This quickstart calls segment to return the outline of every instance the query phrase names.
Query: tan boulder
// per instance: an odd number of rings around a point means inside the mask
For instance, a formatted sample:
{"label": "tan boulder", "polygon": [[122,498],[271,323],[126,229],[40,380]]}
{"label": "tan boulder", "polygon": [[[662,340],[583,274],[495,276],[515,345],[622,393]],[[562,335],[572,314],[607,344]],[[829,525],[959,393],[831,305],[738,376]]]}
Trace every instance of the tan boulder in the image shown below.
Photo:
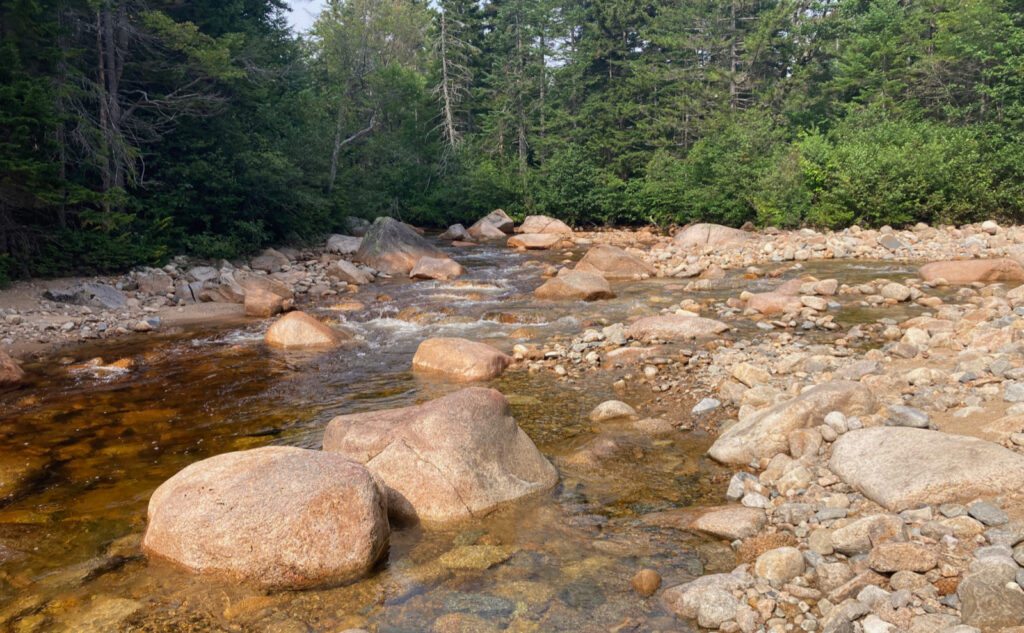
{"label": "tan boulder", "polygon": [[542,215],[530,215],[525,218],[521,226],[515,228],[515,233],[534,234],[556,234],[569,237],[573,236],[573,230],[566,224],[560,220]]}
{"label": "tan boulder", "polygon": [[534,295],[537,299],[556,300],[580,300],[591,301],[599,299],[611,298],[615,296],[607,280],[603,276],[584,272],[570,271],[549,279],[534,291]]}
{"label": "tan boulder", "polygon": [[481,240],[500,239],[513,232],[514,226],[514,221],[501,209],[496,209],[476,222],[467,229],[468,234],[475,239]]}
{"label": "tan boulder", "polygon": [[507,400],[496,389],[468,388],[420,405],[336,417],[328,425],[323,444],[325,451],[341,453],[363,463],[383,480],[388,490],[389,511],[393,519],[403,522],[419,520],[428,527],[482,516],[517,499],[547,491],[557,483],[558,473],[515,422]]}
{"label": "tan boulder", "polygon": [[709,246],[716,247],[740,245],[750,238],[750,234],[745,231],[715,224],[699,223],[685,228],[674,236],[673,243],[678,246],[687,247],[696,246],[700,247]]}
{"label": "tan boulder", "polygon": [[329,278],[336,279],[348,283],[359,285],[367,284],[372,281],[372,275],[368,272],[358,267],[346,260],[341,259],[328,266],[326,273]]}
{"label": "tan boulder", "polygon": [[25,376],[25,372],[15,360],[5,352],[0,351],[0,391],[4,391],[17,388],[23,384]]}
{"label": "tan boulder", "polygon": [[440,337],[427,339],[420,343],[412,361],[413,370],[418,373],[439,374],[447,378],[458,381],[488,380],[500,376],[512,361],[511,357],[490,345],[461,338]]}
{"label": "tan boulder", "polygon": [[829,462],[830,469],[844,481],[873,501],[894,512],[916,507],[921,503],[934,504],[969,501],[979,497],[993,496],[1024,488],[1024,456],[996,444],[975,438],[910,427],[876,427],[851,431],[841,436],[833,445],[833,454]]}
{"label": "tan boulder", "polygon": [[376,219],[366,233],[360,246],[353,259],[370,267],[391,274],[408,274],[420,258],[427,257],[446,259],[448,256],[407,225],[387,216]]}
{"label": "tan boulder", "polygon": [[652,276],[656,274],[656,270],[649,264],[617,247],[609,245],[597,245],[590,248],[575,266],[574,271],[596,274],[608,279],[629,279],[640,278],[645,275]]}
{"label": "tan boulder", "polygon": [[642,318],[636,321],[627,328],[627,334],[634,339],[644,341],[655,339],[666,341],[677,340],[685,340],[719,334],[729,329],[725,323],[709,318],[680,315],[662,315]]}
{"label": "tan boulder", "polygon": [[770,458],[778,454],[787,452],[789,447],[788,436],[791,431],[821,424],[828,413],[838,411],[850,416],[872,413],[876,407],[876,401],[870,389],[860,383],[849,381],[834,381],[816,386],[790,400],[770,407],[731,425],[721,434],[708,451],[709,455],[719,462],[731,464],[746,464],[755,459]]}
{"label": "tan boulder", "polygon": [[364,576],[386,551],[390,539],[385,496],[366,467],[340,455],[291,447],[276,446],[223,454],[190,465],[159,486],[150,499],[147,528],[141,547],[151,557],[166,559],[197,573],[212,574],[272,589],[292,589],[330,586],[352,581]]}
{"label": "tan boulder", "polygon": [[708,534],[731,541],[751,537],[758,533],[766,524],[766,515],[764,510],[760,508],[752,508],[739,505],[731,505],[709,508],[701,511],[689,522],[688,529]]}
{"label": "tan boulder", "polygon": [[554,233],[540,234],[542,233],[523,233],[509,238],[507,244],[509,248],[519,248],[529,250],[546,250],[553,249],[561,245],[563,238],[561,235]]}
{"label": "tan boulder", "polygon": [[338,345],[342,340],[352,338],[350,334],[342,330],[329,327],[306,313],[296,310],[281,317],[271,325],[266,334],[266,341],[268,345],[287,348],[298,347],[329,347]]}
{"label": "tan boulder", "polygon": [[926,281],[933,281],[939,279],[943,279],[950,283],[958,284],[963,283],[1009,281],[1024,281],[1024,268],[1016,261],[1011,259],[996,258],[988,259],[961,260],[932,262],[924,265],[919,269],[919,276]]}
{"label": "tan boulder", "polygon": [[464,267],[447,256],[443,258],[429,257],[421,257],[410,271],[409,276],[414,279],[432,279],[446,281],[461,276],[466,272]]}
{"label": "tan boulder", "polygon": [[766,315],[788,312],[799,312],[804,306],[800,298],[796,296],[788,295],[777,292],[768,292],[764,293],[750,293],[747,297],[747,307]]}
{"label": "tan boulder", "polygon": [[276,315],[284,310],[284,304],[285,300],[279,295],[268,290],[260,289],[256,289],[246,293],[244,301],[244,311],[247,316],[266,318]]}

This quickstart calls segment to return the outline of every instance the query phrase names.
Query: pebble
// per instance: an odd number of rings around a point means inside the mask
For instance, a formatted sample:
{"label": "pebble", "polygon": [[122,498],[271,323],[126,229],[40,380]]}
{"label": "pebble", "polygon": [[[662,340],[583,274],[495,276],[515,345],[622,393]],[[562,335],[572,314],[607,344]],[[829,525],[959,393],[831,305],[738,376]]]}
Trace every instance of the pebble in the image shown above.
{"label": "pebble", "polygon": [[973,518],[988,526],[1001,526],[1009,521],[1008,514],[994,504],[989,502],[978,502],[968,507],[967,512]]}

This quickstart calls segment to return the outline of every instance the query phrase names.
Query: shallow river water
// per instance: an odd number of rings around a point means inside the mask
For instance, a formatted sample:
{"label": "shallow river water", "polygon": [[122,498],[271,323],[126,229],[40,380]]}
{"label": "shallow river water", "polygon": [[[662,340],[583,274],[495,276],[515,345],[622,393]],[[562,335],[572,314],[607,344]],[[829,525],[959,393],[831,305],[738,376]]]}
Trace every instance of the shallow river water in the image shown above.
{"label": "shallow river water", "polygon": [[[409,364],[419,341],[430,336],[462,336],[509,349],[517,342],[540,342],[657,311],[686,297],[679,279],[612,284],[618,298],[594,303],[539,304],[530,298],[544,264],[578,258],[579,252],[522,254],[485,246],[451,252],[470,272],[456,282],[384,282],[306,310],[357,333],[360,343],[318,353],[273,351],[261,342],[268,322],[143,337],[60,350],[51,360],[29,367],[32,385],[0,397],[0,470],[29,467],[30,484],[0,504],[0,627],[13,631],[257,631],[334,633],[356,626],[377,633],[418,633],[430,631],[647,632],[689,631],[653,598],[639,598],[629,584],[634,572],[647,566],[658,570],[667,586],[736,566],[730,547],[642,519],[653,512],[721,503],[730,472],[702,457],[712,438],[698,431],[653,438],[610,425],[597,428],[585,416],[600,401],[619,397],[637,406],[651,397],[649,388],[616,392],[611,385],[629,368],[588,373],[584,383],[514,369],[488,384],[508,396],[518,423],[560,470],[560,484],[550,493],[456,530],[426,532],[415,527],[394,532],[388,556],[369,578],[345,587],[321,591],[267,593],[190,576],[166,564],[146,562],[138,548],[150,493],[187,464],[216,454],[274,444],[319,448],[326,423],[335,415],[419,403],[462,387],[413,377]],[[799,270],[848,283],[909,276],[913,269],[899,264],[819,262]],[[570,466],[563,457],[601,433],[616,435],[630,450],[596,469]],[[699,300],[739,295],[738,282],[756,292],[779,282],[735,280],[730,289],[690,295]],[[73,368],[78,363],[97,357],[131,366],[119,371]],[[836,314],[843,326],[879,316],[851,305]],[[485,552],[493,566],[458,561],[461,552]],[[349,312],[330,307],[344,300],[362,302],[365,308]],[[688,407],[665,412],[673,422],[687,423]],[[754,333],[749,321],[735,320],[739,333]]]}

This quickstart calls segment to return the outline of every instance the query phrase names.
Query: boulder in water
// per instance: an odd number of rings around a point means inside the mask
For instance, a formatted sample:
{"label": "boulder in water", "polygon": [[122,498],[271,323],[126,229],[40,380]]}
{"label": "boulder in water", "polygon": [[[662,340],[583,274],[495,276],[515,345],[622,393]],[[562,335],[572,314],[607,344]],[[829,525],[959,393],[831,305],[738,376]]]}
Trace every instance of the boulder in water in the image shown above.
{"label": "boulder in water", "polygon": [[429,338],[420,343],[412,361],[413,370],[418,373],[437,374],[456,381],[466,381],[487,380],[500,376],[511,363],[513,359],[490,345],[461,338],[450,337]]}
{"label": "boulder in water", "polygon": [[539,299],[554,300],[577,300],[592,301],[600,299],[611,298],[615,296],[607,280],[599,275],[584,272],[568,271],[548,280],[534,291],[534,296]]}
{"label": "boulder in water", "polygon": [[[285,310],[285,300],[279,295],[268,290],[262,289],[256,289],[245,294],[244,303],[244,311],[247,316],[266,318],[273,316]],[[287,300],[290,306],[292,300]]]}
{"label": "boulder in water", "polygon": [[406,225],[389,217],[381,217],[374,221],[364,237],[361,245],[354,257],[356,261],[390,274],[408,274],[421,257],[429,257],[446,259],[447,255]]}
{"label": "boulder in water", "polygon": [[523,233],[508,239],[507,245],[511,248],[519,248],[529,250],[547,250],[555,248],[561,245],[563,238],[561,235],[554,233],[543,234]]}
{"label": "boulder in water", "polygon": [[0,392],[15,389],[23,384],[25,376],[25,372],[15,360],[5,352],[0,351]]}
{"label": "boulder in water", "polygon": [[582,259],[574,267],[575,271],[596,274],[608,279],[637,279],[645,276],[652,276],[657,273],[652,266],[617,247],[609,245],[598,245],[589,249]]}
{"label": "boulder in water", "polygon": [[948,282],[957,284],[979,282],[1018,281],[1024,281],[1024,268],[1016,260],[1001,258],[987,259],[961,260],[932,262],[924,265],[919,270],[920,277],[926,281],[934,281],[938,279],[943,279]]}
{"label": "boulder in water", "polygon": [[432,279],[446,281],[460,276],[466,272],[463,266],[446,256],[442,258],[430,257],[421,257],[416,263],[408,275],[414,279]]}
{"label": "boulder in water", "polygon": [[470,226],[467,231],[472,238],[479,239],[500,239],[513,232],[514,226],[514,221],[501,209],[496,209]]}
{"label": "boulder in water", "polygon": [[327,270],[328,277],[341,280],[346,283],[361,285],[368,283],[372,280],[372,275],[368,272],[359,268],[350,262],[342,259],[335,262],[330,265]]}
{"label": "boulder in water", "polygon": [[689,247],[695,246],[702,247],[708,246],[713,247],[735,246],[746,242],[750,237],[749,232],[716,224],[704,223],[698,223],[685,228],[674,236],[673,242],[676,246]]}
{"label": "boulder in water", "polygon": [[266,333],[266,341],[268,345],[287,348],[304,347],[332,347],[338,345],[342,340],[351,338],[350,334],[342,330],[329,327],[304,312],[296,311],[284,315],[272,324]]}
{"label": "boulder in water", "polygon": [[149,556],[169,560],[194,572],[217,575],[271,589],[294,589],[331,586],[353,581],[365,575],[386,551],[390,539],[385,496],[366,467],[341,455],[291,447],[274,446],[223,454],[190,465],[159,486],[150,499],[147,529],[141,546]]}
{"label": "boulder in water", "polygon": [[530,215],[525,218],[521,226],[515,228],[515,233],[534,234],[555,234],[570,237],[573,235],[573,230],[566,224],[560,220],[542,215]]}
{"label": "boulder in water", "polygon": [[389,511],[395,520],[404,522],[418,520],[428,527],[483,516],[497,508],[521,498],[549,490],[557,483],[558,473],[512,418],[508,401],[496,389],[468,388],[417,406],[340,416],[333,419],[328,426],[323,443],[323,450],[343,454],[363,463],[384,481],[388,491]]}
{"label": "boulder in water", "polygon": [[454,241],[472,241],[472,236],[467,231],[465,227],[461,224],[454,224],[449,226],[447,230],[439,235],[439,238]]}

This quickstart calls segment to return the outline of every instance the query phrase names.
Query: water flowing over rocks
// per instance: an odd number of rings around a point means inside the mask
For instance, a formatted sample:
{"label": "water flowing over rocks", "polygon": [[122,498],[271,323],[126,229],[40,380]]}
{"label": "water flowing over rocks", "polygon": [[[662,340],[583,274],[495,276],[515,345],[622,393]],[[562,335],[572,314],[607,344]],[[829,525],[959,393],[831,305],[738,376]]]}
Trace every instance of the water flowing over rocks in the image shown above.
{"label": "water flowing over rocks", "polygon": [[402,223],[389,217],[382,217],[374,221],[363,238],[359,249],[354,256],[354,260],[376,269],[391,274],[408,274],[422,257],[448,259],[447,255],[409,227]]}
{"label": "water flowing over rocks", "polygon": [[286,348],[332,347],[338,345],[344,339],[351,338],[350,334],[343,330],[332,328],[324,324],[313,317],[301,311],[294,311],[281,317],[271,325],[266,334],[266,341],[268,345]]}
{"label": "water flowing over rocks", "polygon": [[354,580],[365,574],[386,551],[389,539],[385,497],[367,468],[338,454],[287,447],[266,447],[248,451],[222,454],[190,465],[164,483],[152,494],[143,548],[150,556],[169,560],[194,572],[220,575],[267,588],[288,589],[336,585]]}
{"label": "water flowing over rocks", "polygon": [[493,389],[469,388],[417,406],[341,416],[332,419],[323,438],[324,451],[344,454],[364,464],[383,480],[387,488],[390,514],[400,522],[420,521],[428,527],[482,516],[512,501],[548,490],[557,483],[558,473],[516,423],[510,412],[508,401]]}
{"label": "water flowing over rocks", "polygon": [[849,381],[837,381],[816,386],[789,401],[778,404],[730,426],[722,433],[709,450],[709,455],[721,463],[746,464],[756,459],[769,458],[788,450],[788,435],[791,431],[822,423],[826,415],[836,410],[848,416],[874,412],[876,402],[871,390],[862,384]]}
{"label": "water flowing over rocks", "polygon": [[425,339],[418,347],[412,362],[413,371],[429,374],[438,374],[455,381],[467,381],[488,380],[501,375],[514,359],[492,346],[486,344],[453,337]]}
{"label": "water flowing over rocks", "polygon": [[921,429],[902,427],[887,427],[851,431],[837,440],[828,466],[845,481],[882,506],[897,512],[924,503],[960,502],[1024,486],[1024,457],[999,445],[974,438]]}

